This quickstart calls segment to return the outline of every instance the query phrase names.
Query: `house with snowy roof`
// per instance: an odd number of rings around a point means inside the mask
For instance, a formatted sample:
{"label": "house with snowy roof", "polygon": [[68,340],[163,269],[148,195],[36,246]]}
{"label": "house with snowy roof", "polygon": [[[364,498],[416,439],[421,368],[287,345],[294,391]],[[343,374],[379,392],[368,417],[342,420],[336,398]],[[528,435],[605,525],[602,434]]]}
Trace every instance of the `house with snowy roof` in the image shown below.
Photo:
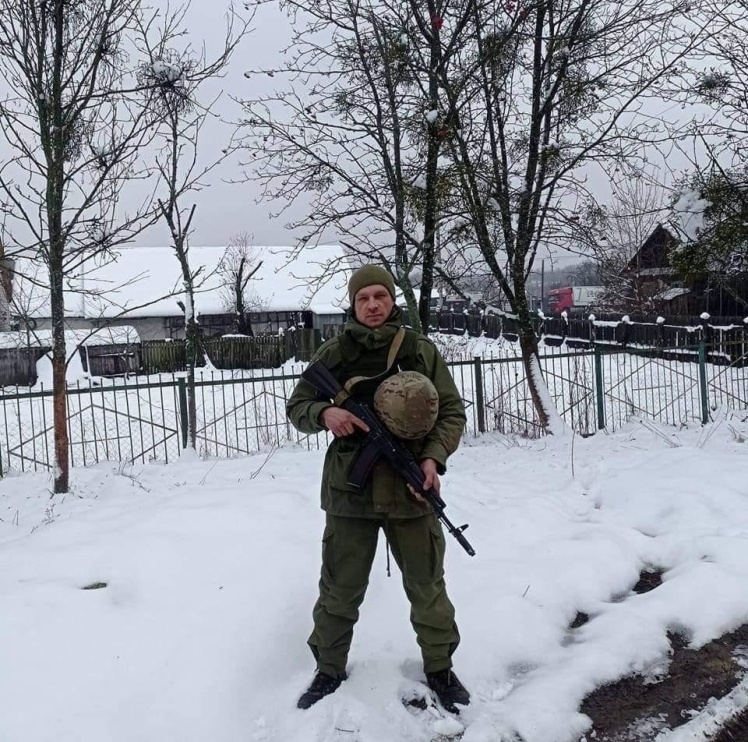
{"label": "house with snowy roof", "polygon": [[[66,276],[65,299],[67,329],[83,330],[124,325],[135,329],[141,340],[175,339],[184,337],[184,291],[179,262],[172,247],[121,247],[105,260],[90,261],[74,276]],[[251,269],[257,267],[245,288],[245,311],[252,334],[275,334],[288,328],[301,326],[318,330],[323,337],[331,335],[344,320],[348,302],[346,289],[351,270],[344,249],[338,246],[315,246],[297,250],[279,247],[251,247]],[[190,268],[195,277],[195,314],[206,338],[231,333],[236,325],[236,313],[232,301],[231,278],[222,267],[228,248],[194,246],[189,249]],[[43,330],[51,327],[47,267],[21,258],[16,263],[11,294],[11,310],[16,326]]]}
{"label": "house with snowy roof", "polygon": [[680,243],[672,231],[662,224],[658,224],[629,261],[624,270],[624,275],[632,281],[635,287],[634,294],[643,299],[655,302],[668,302],[677,306],[676,299],[689,293],[689,289],[682,285],[682,278],[671,265],[670,252]]}
{"label": "house with snowy roof", "polygon": [[703,312],[718,316],[744,315],[748,304],[748,282],[744,273],[729,274],[717,266],[706,272],[686,276],[673,266],[671,256],[684,239],[692,239],[683,228],[682,221],[669,224],[658,224],[631,259],[624,270],[624,276],[633,281],[636,295],[646,299],[652,304],[654,309],[673,315],[699,315]]}

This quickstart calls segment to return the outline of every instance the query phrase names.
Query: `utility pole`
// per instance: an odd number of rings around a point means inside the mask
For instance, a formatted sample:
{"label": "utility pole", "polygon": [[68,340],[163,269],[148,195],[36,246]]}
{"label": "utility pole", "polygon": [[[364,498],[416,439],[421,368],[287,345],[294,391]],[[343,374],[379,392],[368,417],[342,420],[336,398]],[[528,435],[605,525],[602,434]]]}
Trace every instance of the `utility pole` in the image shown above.
{"label": "utility pole", "polygon": [[545,269],[545,259],[541,259],[541,309],[544,313],[546,308],[545,301],[544,279]]}
{"label": "utility pole", "polygon": [[5,257],[4,246],[0,242],[0,331],[6,331],[10,329],[11,313],[10,302],[11,304],[14,261]]}

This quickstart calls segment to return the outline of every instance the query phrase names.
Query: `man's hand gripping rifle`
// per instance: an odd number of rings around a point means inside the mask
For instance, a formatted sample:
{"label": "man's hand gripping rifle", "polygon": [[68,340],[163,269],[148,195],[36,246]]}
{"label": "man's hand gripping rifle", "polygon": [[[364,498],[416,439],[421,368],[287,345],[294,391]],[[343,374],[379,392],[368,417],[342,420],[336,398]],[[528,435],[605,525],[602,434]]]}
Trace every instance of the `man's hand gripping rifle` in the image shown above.
{"label": "man's hand gripping rifle", "polygon": [[435,489],[424,490],[424,475],[411,452],[391,435],[373,411],[366,405],[356,401],[345,392],[338,382],[323,363],[315,361],[300,375],[316,389],[335,404],[349,411],[367,424],[369,431],[366,435],[366,443],[352,470],[349,483],[357,487],[362,487],[366,481],[376,460],[381,456],[385,456],[393,467],[415,491],[419,492],[430,505],[438,518],[470,556],[475,556],[475,551],[463,534],[467,524],[458,527],[454,526],[444,513],[446,504]]}

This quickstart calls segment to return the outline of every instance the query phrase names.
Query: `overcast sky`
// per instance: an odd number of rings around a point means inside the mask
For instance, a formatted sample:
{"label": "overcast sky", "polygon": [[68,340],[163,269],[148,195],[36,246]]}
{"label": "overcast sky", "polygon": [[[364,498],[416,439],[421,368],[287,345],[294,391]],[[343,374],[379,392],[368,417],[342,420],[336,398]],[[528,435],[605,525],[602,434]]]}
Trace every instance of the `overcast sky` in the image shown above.
{"label": "overcast sky", "polygon": [[[292,244],[292,235],[284,228],[287,218],[271,219],[272,204],[257,204],[258,188],[252,183],[228,182],[242,177],[237,158],[224,163],[209,175],[210,186],[194,195],[196,208],[192,243],[198,245],[226,245],[232,235],[245,231],[253,235],[256,244],[277,245]],[[269,77],[244,77],[247,69],[279,64],[282,50],[290,39],[290,26],[287,16],[275,6],[267,6],[256,14],[249,33],[240,44],[230,62],[227,73],[202,100],[206,101],[221,91],[221,97],[213,109],[224,118],[234,122],[241,114],[241,107],[232,98],[247,99],[268,91],[273,82]],[[188,18],[188,25],[197,46],[204,38],[208,59],[221,51],[225,33],[225,0],[192,0]],[[230,124],[214,121],[207,125],[201,137],[200,150],[206,162],[215,159],[232,136],[234,129]],[[165,229],[158,226],[142,234],[136,242],[140,245],[168,245],[168,235]],[[239,1],[236,9],[246,17],[248,13]]]}
{"label": "overcast sky", "polygon": [[[200,155],[203,162],[210,162],[217,158],[234,133],[232,122],[241,117],[241,108],[235,99],[252,99],[284,84],[281,76],[253,75],[245,78],[244,71],[265,67],[279,67],[282,61],[282,50],[289,44],[291,31],[288,16],[275,4],[269,4],[256,13],[249,32],[234,53],[224,77],[202,92],[201,101],[206,103],[220,93],[221,97],[213,109],[224,121],[212,120],[206,126],[201,136]],[[251,234],[256,245],[293,245],[293,235],[284,227],[290,218],[302,215],[304,206],[299,205],[279,218],[271,219],[271,213],[278,210],[281,204],[264,202],[258,204],[259,188],[252,180],[243,182],[238,157],[225,162],[208,176],[208,187],[192,195],[196,206],[191,243],[197,245],[226,245],[233,235],[243,232]],[[227,0],[192,0],[186,23],[195,47],[206,46],[206,58],[211,59],[222,50],[225,33]],[[134,244],[145,246],[170,244],[167,230],[160,224],[139,235]],[[579,256],[559,255],[557,265],[577,261]],[[237,5],[238,12],[248,16],[240,1]],[[166,5],[166,0],[155,0],[156,4]],[[191,205],[192,200],[186,200],[185,209]],[[335,236],[331,235],[327,242],[335,242]],[[607,185],[601,177],[601,188]]]}
{"label": "overcast sky", "polygon": [[[259,189],[253,182],[228,182],[242,177],[237,157],[211,174],[209,187],[194,196],[197,206],[191,243],[199,245],[226,244],[232,235],[245,231],[253,235],[255,244],[276,245],[293,245],[293,234],[284,227],[292,215],[299,216],[304,212],[301,204],[279,218],[271,218],[271,212],[279,210],[279,203],[257,203]],[[290,23],[286,14],[279,9],[277,3],[265,7],[256,13],[250,32],[242,42],[231,60],[226,77],[217,84],[216,90],[224,93],[214,109],[227,119],[234,120],[241,115],[241,108],[232,98],[246,99],[256,97],[283,84],[283,77],[255,76],[245,77],[244,72],[251,68],[280,66],[282,51],[290,40]],[[220,49],[225,31],[225,0],[192,0],[189,17],[189,26],[196,45],[205,40],[209,57]],[[233,133],[233,127],[216,121],[207,128],[200,144],[203,157],[210,160],[219,153]],[[137,245],[156,245],[169,243],[166,230],[157,226],[139,237]],[[553,258],[557,267],[580,260],[578,256],[562,253]],[[602,177],[600,176],[600,188],[608,189],[608,185]],[[237,7],[247,15],[240,2]],[[333,234],[329,242],[336,240]]]}

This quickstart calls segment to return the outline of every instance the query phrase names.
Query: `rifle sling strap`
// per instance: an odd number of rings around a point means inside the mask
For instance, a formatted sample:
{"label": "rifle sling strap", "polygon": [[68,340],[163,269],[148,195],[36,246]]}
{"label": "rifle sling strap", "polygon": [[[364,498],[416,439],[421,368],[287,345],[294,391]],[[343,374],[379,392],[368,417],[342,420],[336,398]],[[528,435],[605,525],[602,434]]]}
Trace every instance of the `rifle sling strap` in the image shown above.
{"label": "rifle sling strap", "polygon": [[387,360],[387,365],[384,371],[379,374],[370,377],[364,376],[358,376],[350,378],[345,384],[343,389],[339,392],[333,400],[333,404],[337,406],[342,406],[343,402],[350,396],[352,387],[359,382],[376,379],[385,375],[390,371],[396,359],[406,333],[405,327],[400,327],[392,341],[389,350]]}

